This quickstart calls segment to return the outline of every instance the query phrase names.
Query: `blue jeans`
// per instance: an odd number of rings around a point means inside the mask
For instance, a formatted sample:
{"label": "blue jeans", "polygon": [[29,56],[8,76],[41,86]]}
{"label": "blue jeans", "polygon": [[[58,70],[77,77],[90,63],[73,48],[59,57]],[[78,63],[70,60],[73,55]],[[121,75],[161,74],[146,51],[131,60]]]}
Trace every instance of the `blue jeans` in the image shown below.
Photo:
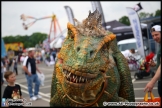
{"label": "blue jeans", "polygon": [[25,74],[27,80],[28,86],[28,91],[31,99],[32,96],[33,98],[33,89],[32,91],[33,87],[32,84],[33,86],[33,81],[35,84],[34,95],[38,95],[40,84],[40,82],[38,78],[37,74],[33,74],[30,76],[29,76]]}

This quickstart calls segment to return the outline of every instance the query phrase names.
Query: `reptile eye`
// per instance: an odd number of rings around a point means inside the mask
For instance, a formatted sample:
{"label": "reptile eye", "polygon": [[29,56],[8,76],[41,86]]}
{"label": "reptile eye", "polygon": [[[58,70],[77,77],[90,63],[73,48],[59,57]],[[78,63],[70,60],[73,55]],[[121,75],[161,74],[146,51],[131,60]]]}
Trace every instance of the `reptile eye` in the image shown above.
{"label": "reptile eye", "polygon": [[74,38],[73,33],[71,30],[68,30],[68,35],[69,39],[73,39]]}
{"label": "reptile eye", "polygon": [[91,58],[94,52],[92,51],[90,51],[90,56]]}
{"label": "reptile eye", "polygon": [[77,52],[80,51],[80,47],[78,47],[77,50]]}

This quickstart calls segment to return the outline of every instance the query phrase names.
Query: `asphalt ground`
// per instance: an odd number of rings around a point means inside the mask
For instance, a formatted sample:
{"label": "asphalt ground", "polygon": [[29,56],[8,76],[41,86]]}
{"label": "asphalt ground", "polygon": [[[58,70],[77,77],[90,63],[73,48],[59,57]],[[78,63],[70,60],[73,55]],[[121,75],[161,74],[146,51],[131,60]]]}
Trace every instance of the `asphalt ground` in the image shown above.
{"label": "asphalt ground", "polygon": [[[38,65],[39,69],[44,73],[45,77],[45,79],[44,86],[40,86],[40,91],[39,93],[42,97],[42,99],[39,99],[35,101],[30,101],[29,98],[27,87],[27,83],[25,75],[22,72],[22,70],[20,64],[18,67],[18,75],[16,77],[16,83],[20,85],[21,87],[23,99],[24,98],[28,101],[26,102],[31,102],[32,104],[32,106],[37,106],[38,108],[38,106],[42,107],[43,106],[47,106],[47,107],[49,106],[50,98],[50,94],[51,84],[52,76],[54,68],[54,66],[50,66],[50,67],[47,66],[43,63],[39,64]],[[136,102],[138,102],[143,101],[145,93],[144,90],[145,85],[151,80],[151,76],[145,77],[143,79],[137,80],[134,78],[135,71],[131,71],[131,75],[134,89],[135,94],[135,98]],[[154,89],[153,87],[153,91],[152,91],[155,97],[156,97],[160,96],[158,94],[157,88],[157,84],[156,82]],[[1,97],[2,97],[5,86],[6,88],[7,82],[5,81],[3,85],[1,87]]]}

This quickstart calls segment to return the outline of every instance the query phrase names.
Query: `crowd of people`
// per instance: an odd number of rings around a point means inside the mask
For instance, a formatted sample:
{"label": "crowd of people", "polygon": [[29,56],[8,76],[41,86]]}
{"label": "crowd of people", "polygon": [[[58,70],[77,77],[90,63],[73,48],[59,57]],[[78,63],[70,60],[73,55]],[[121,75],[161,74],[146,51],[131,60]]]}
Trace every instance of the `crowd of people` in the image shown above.
{"label": "crowd of people", "polygon": [[[15,73],[15,75],[18,75],[20,73],[18,70],[18,65],[23,66],[23,63],[25,59],[28,55],[28,52],[23,52],[25,53],[20,53],[20,54],[12,58],[7,56],[6,56],[3,58],[1,58],[1,86],[4,82],[4,81],[3,77],[5,72],[7,71],[11,71]],[[55,62],[57,53],[58,53],[59,49],[55,49],[45,50],[45,48],[40,49],[42,50],[35,50],[34,58],[36,63],[38,64],[41,63],[45,63],[47,67],[48,66],[53,66]],[[21,74],[22,72],[23,74],[25,73],[23,69],[21,69]]]}
{"label": "crowd of people", "polygon": [[[16,79],[16,75],[18,75],[18,66],[19,64],[22,68],[22,73],[25,74],[25,75],[27,82],[28,89],[29,95],[31,101],[34,101],[42,97],[39,94],[40,80],[38,77],[37,73],[38,71],[41,75],[43,73],[38,69],[37,64],[41,63],[45,63],[48,66],[50,66],[54,64],[55,62],[56,56],[59,50],[60,49],[52,49],[48,51],[45,51],[45,49],[39,50],[34,49],[36,48],[29,48],[27,51],[27,52],[20,54],[18,56],[11,58],[10,58],[7,56],[3,58],[1,58],[1,85],[3,85],[5,79],[8,84],[5,89],[3,94],[3,98],[20,99],[22,99],[21,87],[17,84],[15,84]],[[16,92],[18,94],[20,95],[16,97],[11,96]],[[33,88],[32,84],[35,83],[34,91],[33,93]],[[6,106],[8,106],[7,103]],[[18,102],[21,103],[23,102]]]}
{"label": "crowd of people", "polygon": [[[25,53],[20,53],[20,54],[12,58],[10,58],[7,56],[3,58],[1,58],[1,63],[3,66],[2,68],[3,72],[9,70],[17,73],[15,74],[18,75],[17,65],[18,67],[18,65],[22,65],[25,58],[28,54],[26,53],[28,52],[23,52]],[[46,49],[44,48],[41,50],[36,50],[34,56],[35,59],[37,64],[41,63],[45,63],[47,66],[51,66],[55,63],[56,55],[59,50],[60,49],[51,49],[48,51],[44,50]]]}

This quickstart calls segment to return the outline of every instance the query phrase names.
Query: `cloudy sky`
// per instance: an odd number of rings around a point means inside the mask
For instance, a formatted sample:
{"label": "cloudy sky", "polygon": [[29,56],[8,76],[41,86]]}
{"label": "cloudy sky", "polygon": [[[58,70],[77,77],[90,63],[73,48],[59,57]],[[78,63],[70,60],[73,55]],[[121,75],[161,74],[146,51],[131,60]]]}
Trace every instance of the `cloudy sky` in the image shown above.
{"label": "cloudy sky", "polygon": [[[22,26],[23,21],[20,19],[20,15],[23,14],[34,17],[39,18],[49,16],[51,16],[53,12],[56,16],[60,25],[62,30],[65,30],[67,25],[68,19],[64,6],[69,6],[73,9],[74,16],[77,20],[81,21],[87,17],[90,9],[92,12],[92,6],[90,1],[88,2],[2,2],[1,5],[2,12],[1,15],[2,33],[2,37],[12,35],[12,36],[21,35],[30,35],[35,32],[49,33],[50,29],[50,25],[51,19],[47,19],[41,20],[38,21],[27,30],[24,30]],[[101,2],[102,8],[104,13],[105,21],[119,20],[120,17],[127,15],[126,7],[134,7],[137,3],[138,5],[139,1],[133,2]],[[144,12],[153,13],[158,9],[162,9],[161,8],[160,2],[154,2],[149,1],[145,2],[141,2],[141,4],[143,8],[140,12]],[[26,21],[26,24],[34,20],[30,20],[32,19]],[[57,29],[57,34],[60,34],[59,29]]]}

